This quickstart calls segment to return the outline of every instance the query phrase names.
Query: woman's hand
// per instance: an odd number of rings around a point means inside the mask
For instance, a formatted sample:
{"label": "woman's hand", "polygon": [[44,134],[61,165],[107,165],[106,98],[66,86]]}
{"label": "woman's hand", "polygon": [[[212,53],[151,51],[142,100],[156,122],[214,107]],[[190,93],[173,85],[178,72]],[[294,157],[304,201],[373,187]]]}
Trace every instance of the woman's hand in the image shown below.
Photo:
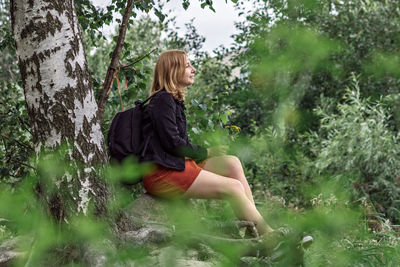
{"label": "woman's hand", "polygon": [[207,149],[208,153],[208,157],[214,157],[219,156],[226,155],[228,147],[226,146],[216,146]]}

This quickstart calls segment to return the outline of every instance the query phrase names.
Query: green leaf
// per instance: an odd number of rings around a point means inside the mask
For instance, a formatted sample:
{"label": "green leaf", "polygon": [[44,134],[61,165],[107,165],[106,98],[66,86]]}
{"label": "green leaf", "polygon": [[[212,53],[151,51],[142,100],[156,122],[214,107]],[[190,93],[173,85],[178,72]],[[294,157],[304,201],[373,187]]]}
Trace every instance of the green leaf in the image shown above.
{"label": "green leaf", "polygon": [[220,120],[221,120],[223,124],[227,124],[228,120],[228,115],[226,114],[220,114]]}
{"label": "green leaf", "polygon": [[188,0],[184,0],[182,3],[183,8],[186,10],[187,10],[190,4],[190,3]]}
{"label": "green leaf", "polygon": [[195,134],[199,134],[200,132],[197,128],[193,127],[191,129]]}

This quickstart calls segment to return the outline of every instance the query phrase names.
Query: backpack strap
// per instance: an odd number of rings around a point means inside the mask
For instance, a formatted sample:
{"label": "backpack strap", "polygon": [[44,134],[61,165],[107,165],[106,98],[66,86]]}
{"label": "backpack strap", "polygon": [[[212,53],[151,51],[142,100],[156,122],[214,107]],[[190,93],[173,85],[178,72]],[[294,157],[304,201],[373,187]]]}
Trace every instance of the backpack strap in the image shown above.
{"label": "backpack strap", "polygon": [[139,100],[135,101],[135,106],[137,105],[141,105],[139,106],[143,107],[143,105],[147,103],[154,95],[149,96],[146,100],[143,101]]}
{"label": "backpack strap", "polygon": [[117,114],[112,121],[112,122],[107,135],[107,140],[109,155],[113,155],[114,149],[114,144],[115,130],[116,128],[121,115],[121,113],[117,113]]}
{"label": "backpack strap", "polygon": [[154,94],[150,96],[145,100],[143,101],[142,105],[146,104],[154,95]]}

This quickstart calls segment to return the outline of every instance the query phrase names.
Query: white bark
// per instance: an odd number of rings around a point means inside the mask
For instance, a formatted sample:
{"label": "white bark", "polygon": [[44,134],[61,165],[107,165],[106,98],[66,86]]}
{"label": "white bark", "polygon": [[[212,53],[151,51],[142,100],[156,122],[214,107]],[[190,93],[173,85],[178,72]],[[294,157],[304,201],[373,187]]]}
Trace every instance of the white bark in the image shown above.
{"label": "white bark", "polygon": [[[98,108],[96,103],[86,60],[73,0],[13,0],[11,4],[11,10],[14,36],[24,89],[28,112],[31,122],[36,149],[38,153],[44,148],[54,148],[65,142],[73,145],[72,159],[80,161],[87,169],[71,181],[70,175],[64,175],[64,181],[54,181],[60,188],[64,184],[70,192],[72,199],[77,199],[75,210],[86,213],[88,205],[96,195],[104,195],[102,186],[96,187],[96,181],[92,166],[97,163],[104,163],[106,159],[104,140],[97,115]],[[68,186],[72,182],[75,186]]]}

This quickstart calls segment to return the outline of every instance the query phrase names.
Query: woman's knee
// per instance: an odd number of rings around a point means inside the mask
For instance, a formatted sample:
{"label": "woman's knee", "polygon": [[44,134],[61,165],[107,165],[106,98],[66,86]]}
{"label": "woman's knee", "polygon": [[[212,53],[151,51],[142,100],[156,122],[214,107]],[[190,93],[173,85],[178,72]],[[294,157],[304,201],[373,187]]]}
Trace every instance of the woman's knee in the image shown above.
{"label": "woman's knee", "polygon": [[239,175],[243,173],[243,168],[241,162],[239,158],[235,156],[227,155],[226,158],[226,162],[227,168],[229,171],[231,175],[235,176]]}
{"label": "woman's knee", "polygon": [[245,190],[243,184],[239,181],[234,179],[230,179],[222,189],[221,187],[221,194],[226,197],[238,197],[244,195],[245,195]]}

